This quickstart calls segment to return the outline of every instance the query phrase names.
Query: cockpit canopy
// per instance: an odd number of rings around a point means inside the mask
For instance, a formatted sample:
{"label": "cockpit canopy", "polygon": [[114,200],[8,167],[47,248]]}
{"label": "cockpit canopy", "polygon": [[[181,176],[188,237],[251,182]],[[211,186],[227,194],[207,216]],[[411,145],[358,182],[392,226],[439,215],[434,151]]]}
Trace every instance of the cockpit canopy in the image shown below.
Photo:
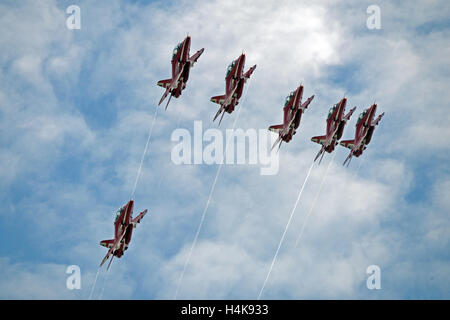
{"label": "cockpit canopy", "polygon": [[176,55],[181,47],[182,43],[180,43],[174,48],[173,53],[172,59],[175,58]]}
{"label": "cockpit canopy", "polygon": [[117,210],[115,220],[116,221],[118,220],[120,216],[123,212],[125,208],[125,205],[123,206]]}
{"label": "cockpit canopy", "polygon": [[286,98],[285,102],[285,106],[287,106],[294,95],[294,91],[292,91]]}
{"label": "cockpit canopy", "polygon": [[337,104],[334,104],[329,110],[329,112],[327,118],[328,119],[329,119],[335,110],[337,106]]}
{"label": "cockpit canopy", "polygon": [[367,113],[368,109],[365,109],[359,116],[357,122],[358,125],[363,118],[364,118]]}
{"label": "cockpit canopy", "polygon": [[231,62],[227,69],[226,76],[227,78],[236,64],[236,60],[232,61],[234,62]]}

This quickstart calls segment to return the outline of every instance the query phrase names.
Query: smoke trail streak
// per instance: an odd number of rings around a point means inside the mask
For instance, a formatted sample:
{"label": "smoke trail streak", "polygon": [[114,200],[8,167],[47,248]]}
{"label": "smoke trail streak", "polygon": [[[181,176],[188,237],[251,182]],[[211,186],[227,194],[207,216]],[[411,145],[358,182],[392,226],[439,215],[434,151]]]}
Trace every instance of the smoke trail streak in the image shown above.
{"label": "smoke trail streak", "polygon": [[[99,298],[99,300],[102,300],[103,295],[106,285],[109,273],[109,269],[111,268],[107,268],[107,269],[103,283],[103,285]],[[110,266],[111,267],[112,265],[112,261]]]}
{"label": "smoke trail streak", "polygon": [[260,291],[257,299],[260,300],[261,297],[268,280],[277,258],[280,249],[283,242],[288,229],[300,199],[305,186],[307,182],[315,162],[313,161],[309,169],[302,186],[300,190],[293,209],[290,215],[289,219],[287,223],[284,231],[281,238],[277,249],[274,256],[268,272],[263,284],[263,285]]}
{"label": "smoke trail streak", "polygon": [[[163,175],[162,171],[159,176],[159,179],[156,185],[156,190],[159,190],[160,186],[161,186],[162,182],[166,177],[167,173],[165,170]],[[175,130],[178,129],[181,121],[181,116],[179,115],[177,119],[176,127]],[[205,132],[211,128],[213,123],[211,122],[208,128],[204,130]]]}
{"label": "smoke trail streak", "polygon": [[[223,155],[222,161],[219,165],[216,175],[211,188],[207,202],[203,211],[199,225],[188,255],[188,257],[184,264],[182,272],[178,281],[176,290],[174,298],[176,300],[178,295],[181,284],[187,267],[191,258],[194,247],[195,248],[206,214],[208,208],[215,188],[216,183],[220,174],[226,153],[229,145],[227,140],[224,154]],[[238,109],[238,113],[234,121],[233,126],[233,132],[234,130],[241,111],[242,107]],[[243,100],[245,100],[250,84],[250,81],[245,92]]]}
{"label": "smoke trail streak", "polygon": [[89,296],[89,300],[93,299],[92,298],[93,292],[94,292],[97,280],[100,270],[100,267],[99,267],[96,274],[93,285],[92,285],[90,294]]}
{"label": "smoke trail streak", "polygon": [[356,174],[355,175],[357,176],[364,160],[366,158],[362,158],[359,163],[358,167],[356,171]]}
{"label": "smoke trail streak", "polygon": [[303,234],[305,228],[307,224],[309,218],[313,210],[318,199],[328,174],[329,169],[336,153],[333,153],[332,159],[329,162],[323,177],[317,193],[316,194],[312,204],[308,213],[306,216],[299,234],[296,241],[295,248],[297,247],[300,240]]}
{"label": "smoke trail streak", "polygon": [[149,129],[149,131],[147,141],[141,159],[138,171],[135,182],[133,188],[130,198],[131,199],[132,199],[136,190],[136,187],[141,174],[143,162],[147,151],[152,133],[157,117],[158,106],[157,108],[156,106],[152,123]]}

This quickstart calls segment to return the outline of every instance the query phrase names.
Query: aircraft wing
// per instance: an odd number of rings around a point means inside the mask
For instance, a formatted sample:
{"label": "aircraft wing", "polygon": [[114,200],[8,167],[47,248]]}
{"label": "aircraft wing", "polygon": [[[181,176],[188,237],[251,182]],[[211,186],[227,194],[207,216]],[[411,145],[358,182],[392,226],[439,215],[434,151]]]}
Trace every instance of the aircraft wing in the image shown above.
{"label": "aircraft wing", "polygon": [[245,79],[249,79],[253,72],[256,68],[257,65],[256,64],[250,68],[249,69],[248,71],[243,74],[243,76]]}
{"label": "aircraft wing", "polygon": [[302,104],[301,105],[299,109],[306,110],[309,105],[314,98],[314,95],[313,95],[310,97]]}
{"label": "aircraft wing", "polygon": [[353,140],[343,140],[345,141],[341,141],[340,144],[341,145],[350,149],[353,149],[354,147],[354,145],[355,141]]}
{"label": "aircraft wing", "polygon": [[194,55],[189,58],[190,63],[191,61],[191,65],[192,67],[194,63],[197,62],[198,59],[203,52],[204,50],[204,48],[203,48],[199,50],[194,54]]}
{"label": "aircraft wing", "polygon": [[384,112],[378,116],[372,123],[373,126],[378,125],[379,122],[384,115]]}
{"label": "aircraft wing", "polygon": [[134,218],[132,220],[133,227],[136,227],[137,224],[140,223],[140,222],[147,212],[147,209],[143,211],[138,215]]}
{"label": "aircraft wing", "polygon": [[351,109],[343,118],[344,121],[348,121],[352,115],[356,108],[357,107],[355,107]]}

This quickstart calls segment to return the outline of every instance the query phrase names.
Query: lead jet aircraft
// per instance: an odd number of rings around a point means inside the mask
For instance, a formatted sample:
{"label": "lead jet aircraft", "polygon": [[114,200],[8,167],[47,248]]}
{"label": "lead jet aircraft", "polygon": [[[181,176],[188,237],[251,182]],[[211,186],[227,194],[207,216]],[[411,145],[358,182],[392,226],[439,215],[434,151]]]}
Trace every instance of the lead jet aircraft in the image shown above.
{"label": "lead jet aircraft", "polygon": [[143,211],[138,215],[134,218],[132,218],[134,203],[132,199],[128,203],[123,206],[117,211],[114,226],[115,231],[114,235],[114,239],[106,240],[102,240],[99,244],[109,249],[106,255],[102,261],[100,267],[104,264],[111,254],[113,256],[108,265],[108,270],[114,257],[115,256],[119,258],[124,254],[124,252],[128,247],[131,240],[133,230],[142,219],[145,215],[147,213],[147,209]]}
{"label": "lead jet aircraft", "polygon": [[385,113],[380,114],[374,121],[377,105],[375,102],[373,105],[362,112],[359,116],[356,125],[355,140],[345,140],[340,142],[340,146],[341,145],[350,149],[350,153],[343,164],[344,166],[347,162],[347,167],[351,160],[352,156],[359,157],[367,147],[370,142],[375,128]]}
{"label": "lead jet aircraft", "polygon": [[162,87],[166,89],[163,95],[158,104],[159,105],[163,102],[166,97],[170,94],[170,96],[166,106],[166,110],[172,96],[178,98],[186,87],[187,82],[189,77],[190,69],[198,59],[205,49],[203,48],[196,52],[193,56],[189,57],[189,55],[191,40],[189,34],[185,39],[174,48],[171,61],[172,67],[172,78],[158,81],[157,85]]}
{"label": "lead jet aircraft", "polygon": [[319,164],[322,159],[325,151],[329,153],[333,152],[334,148],[338,143],[342,136],[344,128],[347,122],[350,118],[356,108],[351,109],[345,116],[344,114],[347,101],[346,96],[337,103],[332,106],[329,111],[326,122],[327,124],[326,131],[326,135],[322,136],[316,136],[311,138],[312,141],[322,145],[321,149],[316,156],[314,160],[315,161],[322,155],[320,159]]}
{"label": "lead jet aircraft", "polygon": [[291,140],[296,131],[299,126],[301,118],[303,113],[307,108],[315,96],[313,95],[310,97],[302,104],[301,99],[302,101],[303,91],[304,89],[302,83],[298,88],[290,93],[286,98],[283,110],[284,112],[283,120],[283,124],[270,126],[268,129],[273,132],[278,133],[279,137],[278,138],[272,147],[272,150],[278,142],[279,144],[278,150],[279,149],[283,141],[287,143]]}
{"label": "lead jet aircraft", "polygon": [[226,85],[226,91],[225,95],[215,96],[210,99],[211,101],[220,105],[220,107],[213,120],[214,121],[221,113],[222,115],[219,121],[219,126],[221,122],[225,112],[232,113],[234,110],[236,105],[238,105],[240,97],[242,96],[243,88],[245,83],[250,77],[256,67],[256,65],[250,68],[247,72],[243,73],[244,66],[245,62],[245,54],[243,53],[228,66],[225,79]]}

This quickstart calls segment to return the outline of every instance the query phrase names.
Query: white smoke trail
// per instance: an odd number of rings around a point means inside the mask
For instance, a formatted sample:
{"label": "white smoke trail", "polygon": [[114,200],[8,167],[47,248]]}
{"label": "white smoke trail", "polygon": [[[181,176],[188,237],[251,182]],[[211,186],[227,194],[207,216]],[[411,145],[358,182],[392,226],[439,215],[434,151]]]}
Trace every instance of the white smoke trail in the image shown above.
{"label": "white smoke trail", "polygon": [[357,176],[364,160],[366,158],[362,158],[360,161],[356,171],[356,174],[355,175]]}
{"label": "white smoke trail", "polygon": [[[207,202],[203,211],[199,225],[188,255],[187,259],[184,264],[182,272],[178,281],[176,290],[174,298],[176,300],[178,295],[181,284],[187,267],[191,258],[194,247],[195,248],[198,238],[200,232],[206,215],[207,210],[209,206],[215,187],[217,181],[221,171],[222,165],[224,162],[224,157],[228,149],[229,141],[227,141],[225,150],[222,161],[219,165],[216,175],[211,188]],[[242,107],[238,109],[238,112],[233,124],[233,132],[234,130],[241,111]],[[245,100],[250,84],[249,82],[244,95],[243,101]]]}
{"label": "white smoke trail", "polygon": [[307,224],[309,218],[313,210],[318,199],[325,181],[327,177],[330,166],[334,159],[336,152],[334,152],[332,158],[328,164],[320,185],[317,193],[316,194],[312,204],[308,213],[306,216],[299,234],[296,241],[295,248],[297,247],[300,240],[303,234],[305,228]]}
{"label": "white smoke trail", "polygon": [[141,159],[138,171],[135,182],[133,188],[130,198],[131,199],[133,198],[136,188],[138,181],[140,177],[143,163],[145,156],[146,155],[152,133],[157,117],[158,106],[157,108],[156,106],[152,123],[149,129],[149,131],[147,141]]}
{"label": "white smoke trail", "polygon": [[[99,297],[99,300],[102,300],[103,295],[106,285],[108,277],[109,271],[110,268],[107,268],[105,276],[103,283],[102,289]],[[108,267],[112,267],[112,262],[111,260],[111,265]]]}
{"label": "white smoke trail", "polygon": [[284,231],[281,238],[277,249],[274,256],[268,272],[263,284],[263,285],[260,291],[257,299],[260,300],[261,297],[268,280],[277,258],[280,249],[283,242],[288,229],[300,199],[303,191],[315,162],[313,161],[308,171],[302,186],[300,190],[293,209],[290,215],[289,219],[287,223]]}
{"label": "white smoke trail", "polygon": [[93,293],[95,289],[96,284],[100,269],[100,267],[99,267],[96,274],[93,285],[92,284],[91,291],[89,296],[89,300],[93,299],[92,298]]}

